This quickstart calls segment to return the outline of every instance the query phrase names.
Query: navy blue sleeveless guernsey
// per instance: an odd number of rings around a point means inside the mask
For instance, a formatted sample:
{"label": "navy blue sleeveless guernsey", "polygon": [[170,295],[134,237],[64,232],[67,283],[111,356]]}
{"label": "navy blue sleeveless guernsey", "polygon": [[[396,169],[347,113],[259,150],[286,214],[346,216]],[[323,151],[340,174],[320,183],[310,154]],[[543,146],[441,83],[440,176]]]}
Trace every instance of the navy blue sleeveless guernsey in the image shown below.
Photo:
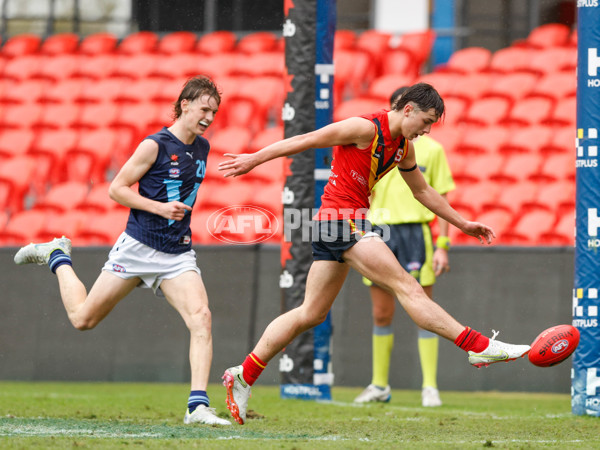
{"label": "navy blue sleeveless guernsey", "polygon": [[[165,127],[161,131],[146,138],[151,139],[158,143],[158,152],[156,160],[150,169],[139,181],[139,193],[144,197],[161,202],[180,201],[191,207],[194,205],[199,187],[204,178],[206,171],[206,162],[210,147],[208,142],[205,138],[197,136],[191,145],[184,144]],[[191,249],[191,232],[190,227],[191,215],[188,210],[181,221],[170,220],[142,210],[132,209],[130,213],[125,233],[142,243],[161,252],[175,254],[182,253]]]}

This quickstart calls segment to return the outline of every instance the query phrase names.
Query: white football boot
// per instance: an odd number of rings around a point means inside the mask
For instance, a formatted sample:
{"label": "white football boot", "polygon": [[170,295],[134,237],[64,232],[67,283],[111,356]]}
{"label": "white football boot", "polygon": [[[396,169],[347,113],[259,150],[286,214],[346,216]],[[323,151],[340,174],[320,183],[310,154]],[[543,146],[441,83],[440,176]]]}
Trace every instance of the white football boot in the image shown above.
{"label": "white football boot", "polygon": [[380,402],[389,402],[391,399],[391,387],[388,385],[383,389],[372,384],[369,384],[366,389],[353,400],[357,403]]}
{"label": "white football boot", "polygon": [[245,424],[248,401],[251,395],[251,386],[246,383],[243,377],[243,367],[239,365],[226,370],[222,378],[227,391],[227,396],[226,400],[227,406],[230,411],[233,418],[241,425]]}
{"label": "white football boot", "polygon": [[422,389],[422,407],[438,407],[442,405],[442,402],[439,393],[438,389],[431,387],[426,387]]}
{"label": "white football boot", "polygon": [[520,357],[527,355],[531,348],[529,345],[516,345],[504,343],[495,339],[498,333],[493,330],[493,336],[489,341],[489,345],[484,351],[477,353],[470,351],[468,353],[468,359],[471,364],[477,368],[486,367],[493,363],[513,361]]}
{"label": "white football boot", "polygon": [[218,417],[214,408],[211,408],[204,405],[199,405],[191,414],[187,408],[184,418],[184,424],[188,424],[197,423],[211,425],[231,425],[231,422],[225,419]]}
{"label": "white football boot", "polygon": [[41,265],[47,264],[53,251],[58,250],[64,251],[63,252],[70,257],[72,245],[70,240],[64,236],[60,238],[54,238],[51,242],[37,244],[31,243],[21,248],[16,254],[13,261],[18,265],[34,263]]}

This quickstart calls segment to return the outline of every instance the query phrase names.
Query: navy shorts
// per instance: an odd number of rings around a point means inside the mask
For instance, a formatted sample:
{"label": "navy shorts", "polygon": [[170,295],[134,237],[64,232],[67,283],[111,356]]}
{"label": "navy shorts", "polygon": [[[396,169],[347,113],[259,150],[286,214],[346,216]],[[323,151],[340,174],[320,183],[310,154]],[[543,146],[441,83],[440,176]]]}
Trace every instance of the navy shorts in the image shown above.
{"label": "navy shorts", "polygon": [[348,219],[346,220],[322,221],[317,220],[313,222],[312,253],[314,261],[320,260],[344,262],[343,253],[354,245],[362,238],[368,236],[381,235],[379,227],[372,225],[368,220],[362,219]]}

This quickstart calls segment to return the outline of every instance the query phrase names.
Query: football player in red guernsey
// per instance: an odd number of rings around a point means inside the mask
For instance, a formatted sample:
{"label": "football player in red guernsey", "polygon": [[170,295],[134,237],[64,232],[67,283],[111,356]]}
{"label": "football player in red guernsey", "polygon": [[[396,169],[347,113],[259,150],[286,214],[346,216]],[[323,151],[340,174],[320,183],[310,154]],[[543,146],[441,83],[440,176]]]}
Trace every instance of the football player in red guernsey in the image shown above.
{"label": "football player in red guernsey", "polygon": [[370,192],[376,182],[396,166],[417,200],[436,214],[465,233],[489,244],[495,236],[493,230],[484,224],[468,221],[452,208],[444,198],[428,185],[417,166],[412,139],[429,132],[431,126],[444,115],[444,101],[430,84],[420,83],[407,89],[393,108],[333,123],[318,130],[279,141],[253,154],[227,155],[230,159],[218,165],[226,177],[243,175],[258,165],[275,158],[292,155],[309,149],[334,147],[331,173],[322,198],[322,206],[314,218],[316,225],[312,244],[314,260],[308,274],[303,305],[279,316],[270,323],[252,352],[241,365],[227,369],[223,377],[227,392],[227,404],[235,420],[244,424],[251,386],[271,359],[298,335],[324,321],[351,268],[393,293],[414,322],[420,327],[452,341],[468,353],[470,363],[478,367],[501,361],[509,361],[525,355],[531,348],[527,345],[510,345],[484,336],[472,329],[461,324],[427,296],[418,282],[403,269],[392,252],[366,219]]}

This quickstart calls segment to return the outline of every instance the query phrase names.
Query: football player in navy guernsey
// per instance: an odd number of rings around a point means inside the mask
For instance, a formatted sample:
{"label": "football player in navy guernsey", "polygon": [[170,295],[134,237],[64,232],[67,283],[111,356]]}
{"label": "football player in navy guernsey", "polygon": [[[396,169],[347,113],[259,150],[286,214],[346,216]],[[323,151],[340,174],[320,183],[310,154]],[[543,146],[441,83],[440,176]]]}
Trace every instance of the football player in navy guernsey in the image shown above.
{"label": "football player in navy guernsey", "polygon": [[[78,330],[91,330],[129,293],[137,286],[152,288],[156,295],[164,296],[182,317],[190,333],[191,390],[184,418],[186,424],[197,423],[223,425],[230,425],[229,421],[217,416],[214,409],[210,407],[206,391],[212,359],[211,316],[206,292],[191,244],[190,219],[197,193],[205,175],[209,144],[203,135],[214,119],[221,101],[219,90],[209,78],[198,76],[187,81],[174,105],[174,123],[143,140],[110,184],[109,193],[113,200],[131,209],[125,230],[114,245],[98,278],[89,293],[74,271],[71,260],[71,241],[64,236],[47,243],[30,244],[20,249],[14,259],[16,264],[46,264],[57,277],[63,303],[71,323]],[[139,192],[131,188],[139,182]]]}

